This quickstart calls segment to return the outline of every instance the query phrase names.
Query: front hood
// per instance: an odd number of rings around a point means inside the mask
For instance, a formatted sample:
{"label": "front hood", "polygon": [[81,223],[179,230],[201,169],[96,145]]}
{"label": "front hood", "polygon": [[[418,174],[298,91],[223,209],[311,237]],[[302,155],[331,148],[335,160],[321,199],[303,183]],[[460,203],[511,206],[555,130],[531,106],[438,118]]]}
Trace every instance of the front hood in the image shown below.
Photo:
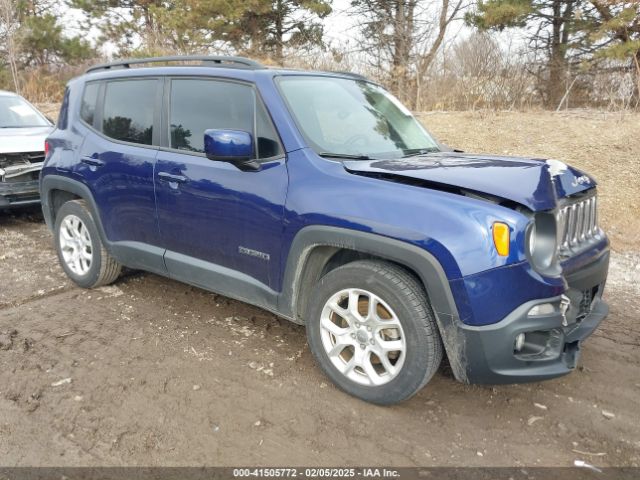
{"label": "front hood", "polygon": [[525,206],[534,211],[548,210],[555,208],[557,199],[591,188],[597,184],[593,179],[582,172],[556,160],[493,156],[443,152],[402,159],[386,159],[348,161],[344,161],[345,169],[351,173],[397,179],[405,178],[422,181],[428,184],[459,188],[502,198]]}
{"label": "front hood", "polygon": [[44,142],[46,138],[54,129],[54,127],[45,126],[43,127],[15,128],[0,128],[0,154],[5,153],[36,152],[44,151]]}

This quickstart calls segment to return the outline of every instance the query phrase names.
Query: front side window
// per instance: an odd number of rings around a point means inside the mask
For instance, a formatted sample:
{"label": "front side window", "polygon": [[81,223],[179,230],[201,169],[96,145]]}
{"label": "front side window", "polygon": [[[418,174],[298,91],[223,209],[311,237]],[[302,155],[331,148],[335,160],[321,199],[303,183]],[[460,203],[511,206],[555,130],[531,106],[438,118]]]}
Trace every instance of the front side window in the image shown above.
{"label": "front side window", "polygon": [[107,83],[104,101],[102,130],[105,135],[117,140],[145,145],[152,145],[154,114],[154,108],[156,101],[156,89],[157,81],[153,79],[114,81]]}
{"label": "front side window", "polygon": [[42,127],[50,125],[46,118],[31,105],[21,97],[13,95],[0,95],[0,128],[17,128]]}
{"label": "front side window", "polygon": [[287,76],[278,78],[278,85],[303,135],[312,148],[319,154],[349,155],[378,158],[385,157],[397,158],[413,154],[438,150],[438,144],[404,106],[399,101],[383,88],[367,81],[333,77],[309,76]]}
{"label": "front side window", "polygon": [[171,83],[169,122],[170,134],[170,148],[204,153],[204,131],[210,129],[223,129],[240,130],[252,133],[256,141],[257,158],[266,158],[280,155],[282,150],[272,123],[264,107],[257,97],[253,88],[244,84],[211,80],[189,79],[174,79]]}

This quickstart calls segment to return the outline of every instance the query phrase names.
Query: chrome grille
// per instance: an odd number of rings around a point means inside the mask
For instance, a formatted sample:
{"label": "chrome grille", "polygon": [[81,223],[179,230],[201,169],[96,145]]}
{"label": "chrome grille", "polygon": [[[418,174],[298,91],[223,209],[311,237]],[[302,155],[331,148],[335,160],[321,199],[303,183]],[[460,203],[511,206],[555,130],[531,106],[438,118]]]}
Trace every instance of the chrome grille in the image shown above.
{"label": "chrome grille", "polygon": [[579,249],[584,244],[595,238],[599,233],[599,228],[597,222],[597,195],[592,196],[580,199],[562,207],[560,209],[556,215],[558,231],[558,240],[560,248],[560,253],[566,253],[571,250]]}

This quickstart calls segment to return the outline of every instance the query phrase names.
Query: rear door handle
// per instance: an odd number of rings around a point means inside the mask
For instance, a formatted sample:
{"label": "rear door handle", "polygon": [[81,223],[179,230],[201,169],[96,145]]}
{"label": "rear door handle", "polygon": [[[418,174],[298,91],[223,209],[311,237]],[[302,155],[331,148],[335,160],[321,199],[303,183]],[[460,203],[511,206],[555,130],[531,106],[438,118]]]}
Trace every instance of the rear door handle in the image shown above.
{"label": "rear door handle", "polygon": [[81,162],[91,166],[94,167],[100,167],[104,165],[104,162],[96,158],[90,157],[81,157]]}
{"label": "rear door handle", "polygon": [[188,181],[187,177],[181,175],[177,175],[171,174],[167,172],[159,172],[158,174],[158,178],[162,181],[164,181],[174,183],[185,183]]}

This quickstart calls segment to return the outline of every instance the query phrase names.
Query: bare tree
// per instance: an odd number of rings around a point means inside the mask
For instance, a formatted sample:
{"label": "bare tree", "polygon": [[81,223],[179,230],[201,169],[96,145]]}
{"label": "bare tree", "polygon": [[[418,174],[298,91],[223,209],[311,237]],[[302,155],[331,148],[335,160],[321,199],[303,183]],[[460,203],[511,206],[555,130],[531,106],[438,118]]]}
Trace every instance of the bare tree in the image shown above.
{"label": "bare tree", "polygon": [[362,38],[362,51],[366,53],[371,65],[376,68],[394,93],[414,108],[419,104],[419,88],[420,82],[442,45],[448,28],[465,6],[464,0],[352,0],[352,13],[358,20]]}
{"label": "bare tree", "polygon": [[17,93],[20,93],[20,85],[17,64],[18,49],[17,34],[19,27],[19,23],[16,9],[15,0],[0,0],[0,37],[3,41],[4,46],[4,55],[9,66],[14,84],[14,88]]}
{"label": "bare tree", "polygon": [[441,0],[442,4],[440,10],[437,23],[434,27],[429,29],[430,32],[435,30],[435,37],[430,41],[423,41],[423,52],[418,55],[416,66],[416,77],[415,98],[413,104],[414,109],[420,109],[420,104],[421,90],[422,82],[429,68],[433,62],[444,41],[447,30],[449,26],[457,17],[461,10],[467,7],[463,0]]}
{"label": "bare tree", "polygon": [[488,108],[501,109],[526,108],[538,100],[533,96],[533,78],[526,70],[527,62],[520,49],[513,51],[513,45],[504,41],[499,42],[489,33],[475,32],[464,38],[459,38],[454,42],[446,42],[433,60],[432,65],[421,80],[428,86],[420,95],[419,111],[433,109],[471,110]]}

